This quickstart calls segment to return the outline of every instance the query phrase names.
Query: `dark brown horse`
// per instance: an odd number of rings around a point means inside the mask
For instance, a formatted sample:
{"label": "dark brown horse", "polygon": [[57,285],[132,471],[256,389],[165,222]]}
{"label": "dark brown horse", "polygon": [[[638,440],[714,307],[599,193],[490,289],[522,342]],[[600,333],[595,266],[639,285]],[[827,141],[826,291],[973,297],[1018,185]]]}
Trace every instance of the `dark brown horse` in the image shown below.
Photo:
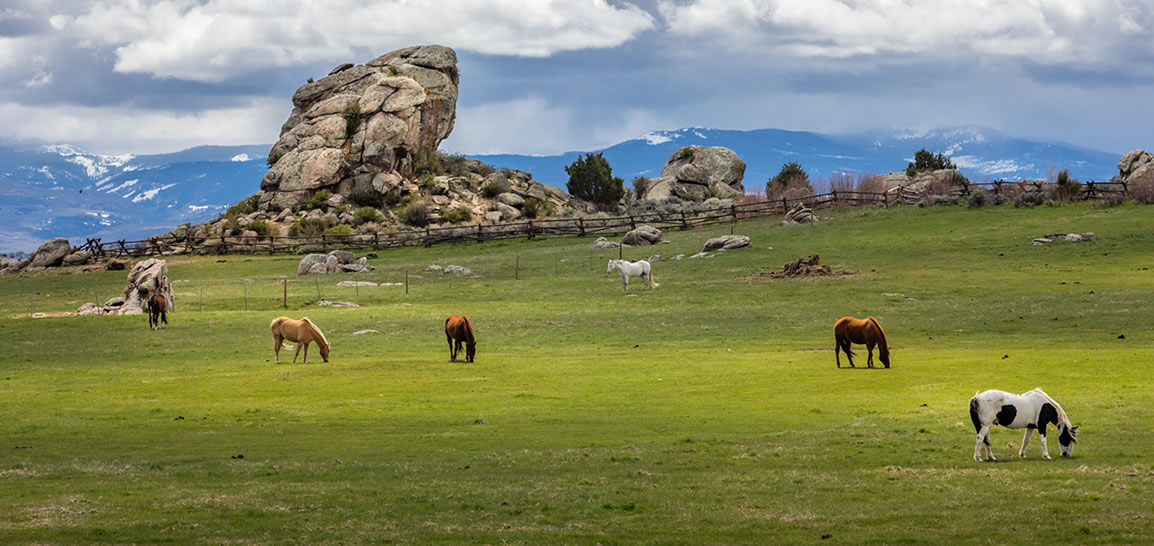
{"label": "dark brown horse", "polygon": [[839,351],[844,350],[849,360],[850,367],[854,367],[852,359],[854,354],[851,350],[851,343],[865,344],[868,352],[867,364],[869,368],[873,368],[873,361],[872,352],[876,344],[879,349],[879,358],[886,368],[890,368],[889,349],[884,331],[878,322],[872,317],[861,319],[846,316],[840,319],[835,323],[835,358],[840,369],[840,360]]}
{"label": "dark brown horse", "polygon": [[446,319],[445,326],[445,332],[450,350],[450,360],[455,362],[461,348],[463,342],[466,348],[466,362],[473,362],[476,350],[476,342],[474,330],[472,324],[466,317],[458,315],[451,315]]}
{"label": "dark brown horse", "polygon": [[165,297],[158,293],[149,293],[147,300],[147,310],[149,314],[149,324],[151,329],[156,330],[160,328],[160,323],[162,322],[167,325],[166,313],[167,301]]}

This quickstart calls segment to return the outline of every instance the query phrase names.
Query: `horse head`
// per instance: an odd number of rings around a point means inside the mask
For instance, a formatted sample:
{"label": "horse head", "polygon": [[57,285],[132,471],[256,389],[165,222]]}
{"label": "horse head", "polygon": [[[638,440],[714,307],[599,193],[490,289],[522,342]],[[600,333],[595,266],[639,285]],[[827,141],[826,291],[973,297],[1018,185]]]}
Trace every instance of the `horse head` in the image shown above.
{"label": "horse head", "polygon": [[476,347],[477,341],[471,342],[466,342],[466,361],[472,363],[474,359],[476,352]]}
{"label": "horse head", "polygon": [[1060,453],[1062,457],[1071,457],[1074,443],[1076,443],[1076,434],[1077,426],[1073,426],[1059,425],[1059,435]]}
{"label": "horse head", "polygon": [[319,350],[323,360],[325,363],[329,362],[329,354],[330,348],[327,343],[318,343]]}
{"label": "horse head", "polygon": [[608,273],[612,272],[615,267],[621,260],[613,259],[609,260],[607,269],[607,273]]}

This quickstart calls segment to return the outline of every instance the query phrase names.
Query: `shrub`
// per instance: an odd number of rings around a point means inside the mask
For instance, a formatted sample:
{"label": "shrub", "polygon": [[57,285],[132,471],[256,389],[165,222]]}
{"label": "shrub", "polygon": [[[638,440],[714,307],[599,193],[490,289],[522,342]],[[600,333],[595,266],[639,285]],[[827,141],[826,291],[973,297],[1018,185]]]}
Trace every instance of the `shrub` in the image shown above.
{"label": "shrub", "polygon": [[224,218],[233,218],[250,214],[257,210],[259,202],[259,194],[253,194],[229,208],[221,217]]}
{"label": "shrub", "polygon": [[1000,206],[1010,202],[1010,199],[1004,195],[996,194],[992,199],[992,204],[995,206]]}
{"label": "shrub", "polygon": [[275,152],[271,152],[266,160],[266,164],[270,167],[276,164],[283,156],[284,152],[279,151]]}
{"label": "shrub", "polygon": [[967,204],[968,208],[980,208],[986,205],[989,201],[987,193],[981,190],[977,190],[972,193],[967,200]]}
{"label": "shrub", "polygon": [[426,226],[430,223],[432,210],[431,206],[427,200],[422,199],[413,202],[400,211],[398,218],[404,223],[411,226],[420,227]]}
{"label": "shrub", "polygon": [[413,174],[418,176],[427,175],[439,175],[445,172],[440,160],[440,155],[438,151],[434,150],[431,152],[418,152],[415,157],[412,168]]}
{"label": "shrub", "polygon": [[390,76],[398,76],[400,73],[397,67],[393,65],[388,65],[387,69]]}
{"label": "shrub", "polygon": [[354,232],[353,228],[347,225],[343,224],[336,224],[327,228],[322,232],[326,235],[350,235]]}
{"label": "shrub", "polygon": [[959,197],[947,195],[933,195],[931,199],[931,204],[935,206],[954,206],[960,204],[961,200]]}
{"label": "shrub", "polygon": [[495,198],[500,194],[509,191],[509,187],[503,178],[495,178],[486,183],[482,188],[482,195],[487,198]]}
{"label": "shrub", "polygon": [[552,202],[544,201],[532,197],[526,198],[522,206],[522,214],[527,218],[531,219],[548,217],[554,213],[554,206]]}
{"label": "shrub", "polygon": [[793,200],[815,195],[812,186],[807,178],[799,177],[794,177],[789,179],[783,184],[771,183],[766,186],[766,195],[768,200]]}
{"label": "shrub", "polygon": [[1026,191],[1017,196],[1014,200],[1014,206],[1017,208],[1032,208],[1042,204],[1045,200],[1045,199],[1042,193],[1034,191]]}
{"label": "shrub", "polygon": [[228,219],[224,224],[222,230],[224,234],[238,236],[242,234],[244,230],[240,225],[238,220],[234,217]]}
{"label": "shrub", "polygon": [[676,154],[675,160],[681,160],[692,159],[695,155],[695,150],[690,147],[685,147],[678,150]]}
{"label": "shrub", "polygon": [[360,111],[360,105],[356,101],[346,106],[342,114],[346,122],[346,136],[351,137],[359,128],[361,122]]}
{"label": "shrub", "polygon": [[269,228],[268,223],[263,220],[254,220],[248,224],[247,229],[255,232],[259,237],[263,238],[268,236]]}
{"label": "shrub", "polygon": [[383,195],[384,205],[391,208],[401,203],[404,197],[400,189],[395,189]]}
{"label": "shrub", "polygon": [[383,199],[381,194],[374,190],[370,189],[351,193],[346,198],[346,202],[351,205],[357,207],[368,207],[379,208],[383,206]]}
{"label": "shrub", "polygon": [[1063,170],[1058,173],[1055,181],[1054,198],[1061,200],[1069,200],[1078,195],[1081,191],[1081,183],[1070,177],[1068,170]]}
{"label": "shrub", "polygon": [[379,221],[382,217],[381,213],[374,207],[370,206],[363,206],[353,211],[353,226],[359,226],[367,223]]}
{"label": "shrub", "polygon": [[634,194],[639,197],[644,194],[649,184],[650,179],[641,176],[637,176],[632,180],[631,185],[634,191]]}
{"label": "shrub", "polygon": [[1149,171],[1137,177],[1131,178],[1127,184],[1128,198],[1136,201],[1140,203],[1150,204],[1154,203],[1154,171]]}
{"label": "shrub", "polygon": [[454,224],[468,222],[472,220],[472,212],[467,208],[463,207],[459,207],[448,211],[442,211],[441,220]]}
{"label": "shrub", "polygon": [[788,185],[796,180],[800,180],[809,186],[809,180],[808,175],[804,169],[797,162],[790,162],[783,165],[779,173],[769,180],[767,184],[775,186],[784,187]]}
{"label": "shrub", "polygon": [[419,175],[416,181],[417,185],[422,189],[427,190],[431,189],[435,184],[435,178],[433,174],[429,173],[425,173],[420,175]]}
{"label": "shrub", "polygon": [[325,208],[327,205],[327,200],[332,196],[332,192],[327,189],[320,189],[304,204],[304,209],[309,210]]}
{"label": "shrub", "polygon": [[301,218],[294,222],[289,231],[290,236],[314,237],[319,236],[332,225],[330,221],[322,218]]}
{"label": "shrub", "polygon": [[602,205],[610,205],[616,203],[625,195],[624,182],[620,177],[613,177],[610,165],[603,157],[602,152],[585,154],[564,169],[570,178],[566,188],[570,194],[581,199]]}
{"label": "shrub", "polygon": [[915,153],[913,162],[908,163],[906,174],[911,177],[916,175],[919,172],[946,169],[956,169],[956,167],[949,158],[941,153],[934,154],[923,148]]}

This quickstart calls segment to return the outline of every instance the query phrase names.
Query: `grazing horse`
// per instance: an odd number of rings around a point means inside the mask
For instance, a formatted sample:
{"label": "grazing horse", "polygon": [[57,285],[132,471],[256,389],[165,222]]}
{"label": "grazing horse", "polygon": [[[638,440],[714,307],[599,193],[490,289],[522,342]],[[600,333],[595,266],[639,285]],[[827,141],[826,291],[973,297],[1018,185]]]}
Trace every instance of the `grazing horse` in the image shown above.
{"label": "grazing horse", "polygon": [[329,360],[330,345],[321,330],[305,316],[299,320],[281,316],[271,322],[270,326],[274,342],[274,351],[276,358],[276,363],[279,364],[279,352],[283,344],[291,348],[284,340],[298,343],[294,355],[293,364],[304,347],[304,363],[307,363],[308,344],[314,342],[318,345],[321,356],[326,364]]}
{"label": "grazing horse", "polygon": [[449,346],[451,362],[455,362],[464,342],[466,350],[466,361],[470,363],[474,361],[476,350],[476,344],[475,333],[472,325],[468,318],[460,315],[450,315],[445,322],[445,332]]}
{"label": "grazing horse", "polygon": [[162,322],[167,325],[166,313],[167,301],[163,295],[158,293],[149,293],[147,300],[147,309],[149,316],[149,324],[151,329],[156,330],[160,328],[160,323]]}
{"label": "grazing horse", "polygon": [[866,344],[868,354],[867,363],[868,368],[874,368],[872,352],[875,345],[879,346],[879,358],[886,368],[890,368],[889,348],[884,331],[878,322],[872,316],[865,319],[859,319],[847,316],[840,319],[835,323],[835,359],[840,369],[840,359],[839,352],[844,351],[847,355],[850,367],[855,367],[852,358],[855,353],[851,351],[851,343]]}
{"label": "grazing horse", "polygon": [[641,276],[643,283],[643,287],[654,288],[658,287],[659,285],[652,276],[650,263],[644,260],[640,260],[635,262],[630,262],[623,260],[616,259],[608,261],[607,273],[612,272],[615,268],[619,270],[623,283],[623,290],[627,292],[628,286],[628,277]]}
{"label": "grazing horse", "polygon": [[1062,407],[1038,387],[1020,395],[998,390],[989,390],[978,393],[972,398],[969,405],[971,418],[976,430],[977,436],[973,460],[981,462],[981,448],[984,443],[987,460],[992,461],[996,460],[991,451],[988,436],[990,427],[995,424],[1014,429],[1026,428],[1019,452],[1021,458],[1026,458],[1026,448],[1033,430],[1038,429],[1043,459],[1050,460],[1046,442],[1046,424],[1056,425],[1059,435],[1060,453],[1062,457],[1071,457],[1077,427],[1072,425]]}

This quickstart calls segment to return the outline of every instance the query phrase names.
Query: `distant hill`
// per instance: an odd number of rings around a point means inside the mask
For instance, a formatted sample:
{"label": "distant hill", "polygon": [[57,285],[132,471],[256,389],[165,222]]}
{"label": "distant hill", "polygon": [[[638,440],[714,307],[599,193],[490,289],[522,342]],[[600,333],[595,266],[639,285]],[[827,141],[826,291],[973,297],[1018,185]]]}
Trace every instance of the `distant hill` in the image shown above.
{"label": "distant hill", "polygon": [[67,145],[51,145],[28,150],[0,147],[0,191],[5,197],[0,203],[0,217],[5,219],[0,234],[0,251],[35,249],[44,240],[54,237],[67,237],[74,245],[83,243],[85,237],[101,237],[106,241],[124,238],[132,240],[167,231],[180,223],[206,221],[259,189],[259,182],[267,168],[265,160],[269,145],[239,146],[205,146],[170,154],[106,156],[86,153]]}
{"label": "distant hill", "polygon": [[[87,153],[64,144],[27,149],[0,146],[0,217],[6,221],[0,231],[0,252],[34,250],[43,240],[60,236],[80,245],[86,237],[133,240],[168,231],[183,222],[205,222],[259,189],[259,183],[267,169],[265,158],[271,144],[244,146],[202,146],[171,154],[107,156]],[[922,147],[949,155],[971,181],[1045,178],[1050,170],[1066,168],[1079,180],[1105,180],[1117,173],[1117,161],[1124,151],[1102,152],[1060,143],[1014,139],[981,127],[962,127],[922,132],[882,131],[837,136],[772,129],[741,131],[694,128],[654,132],[601,150],[617,175],[628,181],[637,176],[655,177],[673,151],[690,144],[732,148],[747,164],[744,184],[748,192],[757,190],[787,162],[798,161],[817,182],[837,173],[884,173],[903,170],[914,153]],[[537,181],[564,189],[567,181],[565,170],[583,151],[548,156],[508,155],[470,155],[493,166],[530,171]]]}
{"label": "distant hill", "polygon": [[[1127,150],[1115,152],[1096,151],[1056,142],[1042,142],[1011,138],[989,129],[971,126],[920,132],[902,131],[876,131],[852,135],[833,136],[816,133],[766,129],[743,131],[694,128],[655,132],[600,150],[613,168],[613,175],[622,177],[627,183],[637,176],[656,177],[671,154],[682,147],[693,145],[726,147],[735,151],[747,164],[744,182],[747,191],[762,190],[766,181],[780,170],[782,165],[792,161],[801,164],[811,178],[819,181],[841,172],[882,174],[904,170],[916,151],[923,148],[950,156],[964,174],[973,181],[1043,179],[1052,170],[1068,169],[1078,180],[1106,180],[1117,174],[1117,161]],[[564,169],[582,154],[576,151],[557,155],[531,156],[510,154],[470,156],[492,165],[531,171],[537,181],[564,188],[568,179]]]}

